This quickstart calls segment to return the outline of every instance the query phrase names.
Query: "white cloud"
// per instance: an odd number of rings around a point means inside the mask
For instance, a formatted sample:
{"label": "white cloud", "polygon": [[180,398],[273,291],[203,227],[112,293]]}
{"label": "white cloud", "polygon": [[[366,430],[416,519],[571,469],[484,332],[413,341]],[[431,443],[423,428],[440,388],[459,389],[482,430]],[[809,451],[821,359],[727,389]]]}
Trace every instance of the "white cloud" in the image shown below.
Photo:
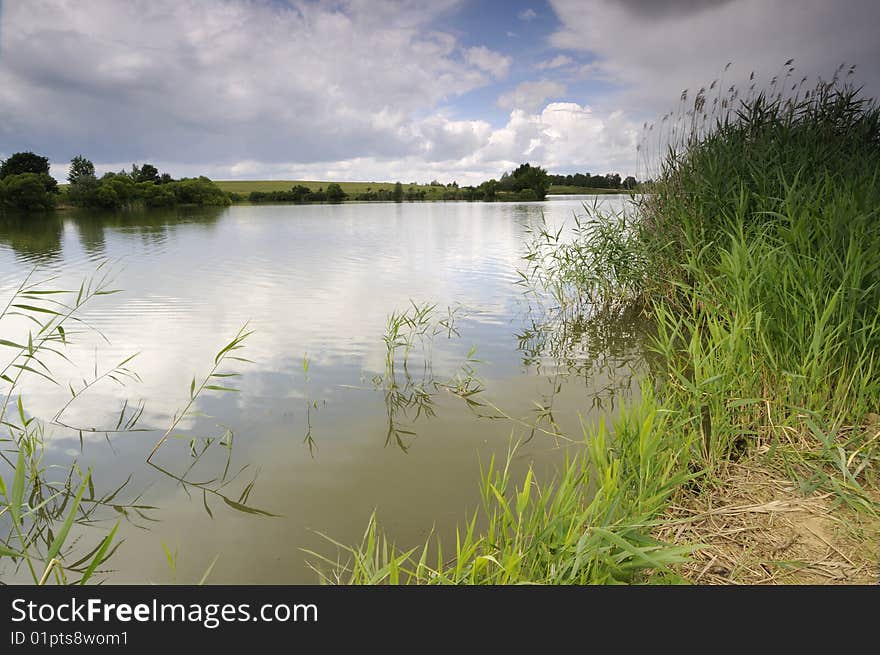
{"label": "white cloud", "polygon": [[424,144],[424,156],[427,161],[445,161],[465,157],[481,146],[486,140],[491,132],[491,125],[484,121],[457,121],[448,119],[443,116],[433,116],[419,123],[417,130]]}
{"label": "white cloud", "polygon": [[498,97],[498,105],[505,109],[513,109],[517,108],[529,111],[533,111],[543,104],[549,98],[563,96],[566,91],[566,86],[558,82],[547,80],[524,82],[518,85],[512,90]]}
{"label": "white cloud", "polygon": [[404,157],[422,148],[412,117],[505,74],[511,60],[484,47],[463,51],[453,35],[433,29],[437,18],[456,3],[339,2],[334,4],[157,0],[147,5],[97,0],[85,12],[80,2],[21,1],[4,3],[0,68],[0,141],[10,150],[33,149],[61,162],[80,151],[97,161],[170,161],[183,165],[210,162],[223,165],[246,159],[266,162],[342,160],[354,157]]}
{"label": "white cloud", "polygon": [[[86,11],[74,1],[21,0],[4,2],[0,67],[0,141],[7,152],[28,148],[51,156],[55,176],[64,179],[67,159],[80,152],[94,160],[99,172],[128,168],[132,162],[150,161],[175,176],[206,174],[217,179],[245,178],[427,181],[434,177],[477,183],[527,160],[549,167],[620,168],[621,174],[633,172],[629,120],[613,105],[548,102],[567,98],[564,84],[547,80],[525,82],[502,96],[498,103],[511,113],[501,126],[451,113],[453,99],[509,73],[512,58],[482,46],[465,48],[453,34],[435,29],[455,2],[418,3],[347,0],[332,3],[255,1],[157,0],[147,5],[95,0]],[[551,68],[569,66],[563,54],[547,60]]]}
{"label": "white cloud", "polygon": [[531,8],[528,8],[519,12],[517,15],[518,19],[524,21],[528,21],[532,20],[537,17],[537,13]]}
{"label": "white cloud", "polygon": [[[175,176],[195,176],[204,174],[214,179],[244,179],[378,181],[426,182],[436,178],[446,182],[456,180],[461,184],[478,184],[526,161],[543,166],[551,171],[619,172],[623,175],[636,174],[636,145],[640,127],[620,110],[601,114],[590,107],[568,102],[553,102],[533,111],[515,108],[503,126],[493,129],[489,122],[454,120],[439,112],[411,125],[412,138],[421,146],[412,153],[397,157],[358,156],[349,158],[308,162],[290,161],[269,162],[252,159],[241,159],[225,163],[182,163],[171,160],[154,160],[160,170],[172,171]],[[129,168],[130,162],[96,162],[97,174]],[[67,164],[52,162],[52,173],[60,180],[66,176]]]}
{"label": "white cloud", "polygon": [[831,3],[821,0],[716,0],[709,2],[639,2],[635,0],[550,0],[562,26],[551,38],[551,43],[560,48],[591,53],[599,58],[581,72],[620,85],[621,93],[605,99],[651,118],[674,106],[683,88],[695,90],[719,77],[728,61],[734,64],[725,76],[725,86],[745,81],[753,69],[764,82],[782,70],[784,61],[794,57],[798,81],[802,75],[830,77],[841,62],[863,65],[859,79],[873,95],[880,91],[880,43],[875,30],[880,20],[880,5],[872,0],[849,0]]}
{"label": "white cloud", "polygon": [[635,171],[634,163],[639,127],[620,110],[605,115],[597,114],[592,108],[574,103],[551,103],[541,112],[539,122],[542,127],[547,152],[546,165],[552,169],[568,166],[580,170],[588,168],[595,173],[602,173],[616,170],[624,174]]}
{"label": "white cloud", "polygon": [[467,49],[465,55],[466,61],[476,67],[491,74],[497,78],[501,78],[507,75],[512,62],[511,58],[491,50],[484,46],[480,46]]}
{"label": "white cloud", "polygon": [[364,181],[392,180],[426,182],[435,178],[445,181],[457,180],[461,184],[478,184],[526,161],[541,165],[552,171],[563,170],[590,171],[600,173],[615,171],[625,175],[636,173],[636,149],[639,127],[620,110],[604,115],[578,103],[559,102],[548,104],[535,113],[515,108],[504,126],[494,129],[483,121],[453,121],[441,115],[431,116],[418,125],[419,136],[424,140],[424,151],[401,158],[356,157],[351,159],[308,163],[269,163],[245,160],[222,166],[192,167],[180,174],[206,173],[216,179],[306,179]]}
{"label": "white cloud", "polygon": [[549,70],[568,66],[574,63],[573,59],[565,55],[561,54],[547,60],[540,62],[534,66],[535,69],[540,70]]}

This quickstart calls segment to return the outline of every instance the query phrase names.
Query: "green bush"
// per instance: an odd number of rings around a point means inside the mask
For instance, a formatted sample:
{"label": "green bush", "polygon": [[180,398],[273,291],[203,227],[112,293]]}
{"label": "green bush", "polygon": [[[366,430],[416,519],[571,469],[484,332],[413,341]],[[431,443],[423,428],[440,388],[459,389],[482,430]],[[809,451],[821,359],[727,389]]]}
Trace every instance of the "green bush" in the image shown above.
{"label": "green bush", "polygon": [[8,210],[26,212],[34,212],[51,210],[55,205],[57,193],[57,183],[52,177],[45,173],[22,173],[9,175],[0,180],[0,206]]}
{"label": "green bush", "polygon": [[117,209],[140,206],[155,207],[166,207],[182,204],[217,206],[228,206],[236,199],[242,199],[239,194],[226,193],[207,177],[187,178],[175,181],[167,174],[159,175],[158,170],[152,164],[134,165],[130,172],[107,173],[97,180],[92,173],[94,168],[90,161],[78,155],[71,162],[72,173],[68,190],[68,198],[71,203],[82,206],[109,209]]}
{"label": "green bush", "polygon": [[342,189],[340,185],[336,183],[331,183],[327,185],[326,196],[328,201],[335,202],[340,202],[346,198],[346,193]]}
{"label": "green bush", "polygon": [[[687,547],[655,541],[659,526],[677,532],[663,517],[671,501],[687,506],[689,499],[742,483],[742,469],[729,477],[733,461],[766,469],[806,496],[820,490],[875,524],[880,511],[876,498],[880,458],[875,416],[880,392],[880,107],[835,80],[803,94],[757,93],[739,100],[732,90],[709,116],[703,91],[680,117],[692,125],[680,142],[672,143],[659,178],[634,214],[608,215],[595,208],[577,219],[573,237],[541,225],[525,258],[538,291],[552,293],[555,310],[549,327],[609,321],[631,310],[649,318],[641,401],[622,406],[609,434],[603,425],[587,434],[583,449],[575,449],[553,482],[539,484],[530,469],[520,485],[510,479],[508,466],[491,466],[482,474],[483,512],[459,528],[453,546],[436,544],[437,558],[429,557],[429,544],[400,549],[371,522],[360,545],[341,546],[341,559],[316,556],[325,566],[323,581],[347,583],[602,583],[676,580],[674,566],[687,555]],[[775,576],[791,572],[790,563],[768,559],[760,565]],[[756,483],[749,478],[745,497]]]}
{"label": "green bush", "polygon": [[19,152],[12,155],[0,164],[0,179],[15,175],[29,173],[50,175],[50,167],[48,158],[29,152]]}
{"label": "green bush", "polygon": [[229,197],[215,184],[207,177],[201,176],[197,178],[184,178],[176,182],[164,186],[172,186],[179,204],[189,204],[213,206],[226,206],[231,204]]}
{"label": "green bush", "polygon": [[177,201],[172,184],[152,184],[146,183],[150,186],[142,192],[145,204],[149,207],[164,207],[173,206]]}
{"label": "green bush", "polygon": [[85,174],[74,177],[68,186],[67,197],[70,202],[77,205],[88,206],[93,206],[97,204],[96,199],[96,195],[100,185],[98,179],[92,174]]}
{"label": "green bush", "polygon": [[107,209],[115,209],[120,207],[121,201],[115,189],[109,185],[100,185],[97,189],[92,197],[92,201],[95,206]]}

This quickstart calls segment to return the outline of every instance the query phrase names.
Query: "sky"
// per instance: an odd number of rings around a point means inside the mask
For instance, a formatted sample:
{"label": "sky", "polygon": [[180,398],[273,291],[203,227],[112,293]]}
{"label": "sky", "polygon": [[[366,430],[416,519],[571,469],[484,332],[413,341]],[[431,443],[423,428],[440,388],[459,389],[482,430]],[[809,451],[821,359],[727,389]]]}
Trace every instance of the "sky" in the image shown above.
{"label": "sky", "polygon": [[70,158],[80,153],[93,160],[99,173],[149,161],[176,177],[204,174],[215,179],[301,179],[478,183],[528,161],[556,173],[586,172],[644,176],[637,149],[647,123],[678,106],[680,93],[721,79],[724,86],[746,83],[752,71],[761,81],[785,71],[784,62],[793,58],[797,76],[830,78],[840,63],[857,65],[856,79],[867,95],[880,96],[880,3],[873,0],[411,0],[0,0],[0,158],[25,149],[49,156],[54,176],[64,179]]}

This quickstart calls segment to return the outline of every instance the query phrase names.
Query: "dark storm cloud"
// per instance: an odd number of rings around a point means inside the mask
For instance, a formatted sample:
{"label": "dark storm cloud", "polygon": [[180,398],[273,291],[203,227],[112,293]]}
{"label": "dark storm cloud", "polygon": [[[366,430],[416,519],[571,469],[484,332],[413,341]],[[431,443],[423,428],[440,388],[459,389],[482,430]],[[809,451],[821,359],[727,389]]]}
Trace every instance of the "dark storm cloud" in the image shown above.
{"label": "dark storm cloud", "polygon": [[[148,158],[166,161],[227,163],[246,159],[267,162],[333,161],[353,157],[403,157],[423,147],[412,114],[504,74],[504,58],[487,49],[462,49],[451,35],[430,30],[433,13],[448,10],[449,1],[416,8],[401,4],[351,2],[333,5],[156,0],[148,3],[96,1],[84,12],[82,3],[33,0],[7,3],[0,33],[6,47],[0,66],[0,152],[34,148],[61,162],[82,151],[97,161],[116,162]],[[378,20],[393,11],[398,20]],[[457,144],[461,135],[449,134]]]}
{"label": "dark storm cloud", "polygon": [[615,84],[618,90],[598,100],[653,119],[674,106],[682,89],[697,89],[717,79],[744,87],[752,70],[761,83],[780,73],[785,74],[784,61],[794,59],[796,81],[802,76],[829,79],[841,63],[857,64],[856,83],[862,84],[867,95],[880,97],[880,39],[876,36],[880,18],[880,3],[875,0],[774,0],[732,0],[725,2],[609,0],[550,0],[563,27],[551,38],[556,47],[589,53],[596,58],[583,73]]}
{"label": "dark storm cloud", "polygon": [[735,0],[616,0],[632,14],[652,18],[669,18],[692,14],[724,5]]}
{"label": "dark storm cloud", "polygon": [[[339,179],[452,178],[479,182],[526,160],[540,158],[546,166],[605,166],[631,171],[638,124],[675,106],[682,89],[707,85],[733,61],[723,83],[742,83],[752,70],[767,80],[793,57],[799,75],[829,77],[840,62],[859,64],[857,79],[869,94],[880,95],[880,4],[866,0],[729,0],[725,1],[549,0],[561,27],[541,46],[540,64],[523,52],[498,52],[463,37],[473,25],[438,31],[458,6],[458,0],[417,1],[371,0],[298,1],[244,0],[0,0],[0,156],[22,149],[35,149],[60,163],[81,152],[106,168],[147,160],[166,165],[173,174],[208,172],[224,176],[335,176]],[[471,100],[456,106],[459,97],[482,86],[485,111]],[[500,105],[511,113],[493,128],[484,118]],[[479,26],[490,37],[492,24]]]}

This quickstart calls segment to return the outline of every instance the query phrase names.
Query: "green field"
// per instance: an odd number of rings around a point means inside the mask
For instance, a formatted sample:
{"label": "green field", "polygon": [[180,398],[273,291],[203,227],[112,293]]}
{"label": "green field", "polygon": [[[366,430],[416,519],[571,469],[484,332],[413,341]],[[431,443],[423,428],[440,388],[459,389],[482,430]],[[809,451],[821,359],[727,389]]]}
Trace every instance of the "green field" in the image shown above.
{"label": "green field", "polygon": [[[262,192],[283,191],[289,190],[296,185],[303,185],[314,191],[325,187],[334,181],[296,180],[220,180],[214,182],[224,191],[246,195],[254,191]],[[383,190],[392,191],[396,182],[337,182],[346,194],[353,195],[370,191]],[[592,195],[626,193],[626,190],[606,189],[598,189],[561,185],[552,185],[548,194],[588,194]],[[404,190],[415,189],[427,191],[426,200],[441,199],[446,187],[421,184],[403,184]],[[59,184],[58,189],[63,193],[67,192],[68,184]]]}
{"label": "green field", "polygon": [[[247,196],[252,192],[271,192],[288,191],[295,186],[302,185],[313,191],[324,189],[335,181],[305,180],[219,180],[214,183],[224,192],[240,194],[239,201],[247,202]],[[458,194],[459,189],[439,185],[417,184],[402,184],[404,193],[415,191],[425,191],[424,201],[436,201],[462,199]],[[393,192],[396,182],[336,182],[351,200],[360,194],[379,191]],[[588,188],[562,185],[552,185],[547,193],[561,195],[593,195],[629,193],[625,190]],[[508,192],[497,192],[496,201],[517,201],[517,194]],[[69,184],[59,184],[58,188],[62,195],[59,201],[64,206]]]}
{"label": "green field", "polygon": [[[245,194],[255,191],[263,192],[280,191],[286,191],[297,185],[303,185],[314,191],[320,188],[326,188],[332,181],[296,180],[220,180],[215,182],[223,191]],[[383,189],[389,191],[393,190],[395,182],[337,182],[346,194],[350,195]],[[609,189],[589,189],[581,187],[554,185],[549,190],[549,194],[596,194],[621,193],[626,191]],[[414,188],[419,190],[423,189],[427,191],[427,199],[441,199],[446,187],[421,184],[409,184],[403,183],[404,191]]]}
{"label": "green field", "polygon": [[[327,187],[332,181],[286,180],[221,180],[215,182],[223,191],[245,194],[255,191],[261,192],[286,191],[297,185],[305,186],[314,191]],[[385,189],[390,191],[394,189],[395,182],[336,182],[346,194],[350,195],[375,190]],[[445,187],[434,187],[427,185],[419,185],[403,184],[404,189],[415,188],[429,190],[442,191]]]}

